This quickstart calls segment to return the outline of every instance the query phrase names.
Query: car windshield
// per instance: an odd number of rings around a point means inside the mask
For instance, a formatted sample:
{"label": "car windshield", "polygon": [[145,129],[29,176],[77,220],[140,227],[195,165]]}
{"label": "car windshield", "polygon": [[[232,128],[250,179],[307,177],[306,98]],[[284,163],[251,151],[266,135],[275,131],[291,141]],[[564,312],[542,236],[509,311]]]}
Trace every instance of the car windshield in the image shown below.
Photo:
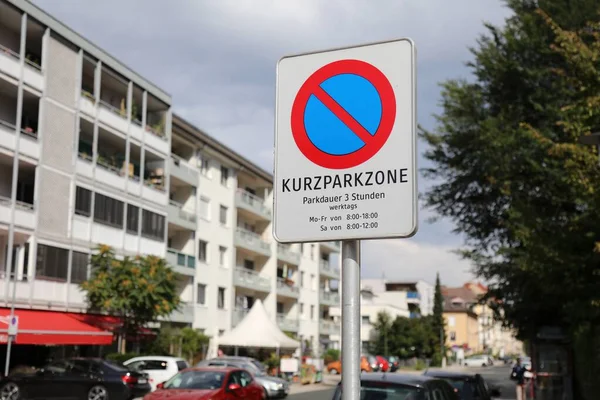
{"label": "car windshield", "polygon": [[215,371],[203,371],[193,370],[191,371],[186,371],[178,373],[164,384],[164,389],[186,389],[209,390],[213,390],[221,388],[227,372]]}
{"label": "car windshield", "polygon": [[241,363],[240,366],[244,369],[256,376],[264,376],[267,374],[266,373],[260,370],[252,363]]}
{"label": "car windshield", "polygon": [[261,371],[264,371],[268,368],[265,365],[260,362],[256,360],[252,360],[251,362],[255,367]]}
{"label": "car windshield", "polygon": [[[362,381],[361,383],[360,400],[415,400],[419,399],[419,389],[415,387],[402,385],[386,382],[368,382]],[[341,400],[341,386],[339,385],[333,400]]]}

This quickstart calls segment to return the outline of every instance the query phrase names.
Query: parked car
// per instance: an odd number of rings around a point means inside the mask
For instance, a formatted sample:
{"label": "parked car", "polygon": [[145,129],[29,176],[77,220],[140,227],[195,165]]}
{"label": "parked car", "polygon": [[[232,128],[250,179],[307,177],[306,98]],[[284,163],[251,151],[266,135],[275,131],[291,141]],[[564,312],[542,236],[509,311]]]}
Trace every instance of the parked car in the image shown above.
{"label": "parked car", "polygon": [[202,361],[196,366],[205,367],[232,367],[245,369],[252,374],[255,379],[263,388],[265,399],[278,398],[285,398],[289,392],[289,384],[286,380],[276,377],[268,376],[265,372],[260,370],[252,363],[244,359],[223,357]]}
{"label": "parked car", "polygon": [[101,359],[74,358],[52,362],[36,372],[10,375],[0,380],[0,399],[42,399],[47,400],[71,398],[82,399],[109,400],[128,400],[143,396],[151,390],[146,374],[129,370],[123,367]]}
{"label": "parked car", "polygon": [[[341,360],[337,360],[339,361],[334,361],[328,364],[327,363],[326,369],[329,373],[334,375],[339,374],[341,374],[342,370],[342,365]],[[361,372],[371,372],[372,370],[371,366],[366,356],[362,356],[361,359],[360,364]]]}
{"label": "parked car", "polygon": [[491,364],[489,364],[489,357],[486,355],[474,355],[476,356],[467,357],[463,362],[463,366],[470,367],[486,367]]}
{"label": "parked car", "polygon": [[268,369],[267,366],[262,363],[256,359],[251,357],[237,356],[223,356],[218,358],[225,359],[243,361],[248,362],[252,364],[259,370],[266,373]]}
{"label": "parked car", "polygon": [[457,372],[452,372],[440,370],[426,370],[424,375],[444,380],[451,384],[459,396],[461,400],[471,400],[475,399],[480,400],[490,400],[501,395],[499,388],[489,386],[482,376],[479,374],[468,374]]}
{"label": "parked car", "polygon": [[399,358],[394,356],[391,356],[387,358],[387,359],[390,365],[390,372],[394,372],[398,370],[399,368],[400,359]]}
{"label": "parked car", "polygon": [[366,356],[372,371],[375,372],[379,371],[380,370],[380,366],[378,362],[376,357],[371,355],[367,355],[369,356]]}
{"label": "parked car", "polygon": [[191,368],[179,372],[173,377],[166,382],[157,384],[157,390],[145,396],[143,400],[161,400],[165,399],[174,400],[197,400],[220,399],[232,399],[263,400],[263,389],[246,370],[235,368],[221,368],[207,367],[205,368]]}
{"label": "parked car", "polygon": [[[429,399],[442,400],[460,400],[457,394],[449,383],[443,380],[421,375],[397,374],[373,373],[361,374],[361,400],[390,399],[417,400]],[[342,400],[342,389],[340,381],[333,396],[333,400]]]}
{"label": "parked car", "polygon": [[383,372],[387,372],[390,370],[390,366],[388,361],[382,356],[378,356],[380,355],[376,356],[375,356],[379,367],[379,371]]}
{"label": "parked car", "polygon": [[190,367],[187,361],[181,358],[162,356],[142,356],[129,359],[122,364],[128,368],[128,369],[148,374],[150,384],[153,392],[155,390],[158,383],[164,382],[174,376],[177,372]]}

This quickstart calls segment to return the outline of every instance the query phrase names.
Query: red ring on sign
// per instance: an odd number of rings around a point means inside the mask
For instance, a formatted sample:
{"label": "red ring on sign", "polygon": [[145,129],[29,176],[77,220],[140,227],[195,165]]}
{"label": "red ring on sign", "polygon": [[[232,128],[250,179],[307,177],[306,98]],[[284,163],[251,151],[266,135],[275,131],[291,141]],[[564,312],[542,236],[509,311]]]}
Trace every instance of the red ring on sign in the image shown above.
{"label": "red ring on sign", "polygon": [[[396,101],[393,89],[389,81],[383,73],[374,66],[363,61],[347,59],[333,62],[322,67],[313,73],[300,88],[294,101],[291,112],[291,126],[292,134],[297,146],[304,156],[314,163],[322,167],[332,169],[344,169],[354,167],[365,162],[378,153],[389,137],[394,126],[396,114]],[[304,116],[307,103],[311,95],[317,90],[322,90],[319,85],[329,78],[341,74],[355,74],[368,80],[378,92],[382,106],[381,119],[377,130],[370,140],[359,150],[345,155],[334,155],[323,152],[312,143],[308,136],[304,122]]]}

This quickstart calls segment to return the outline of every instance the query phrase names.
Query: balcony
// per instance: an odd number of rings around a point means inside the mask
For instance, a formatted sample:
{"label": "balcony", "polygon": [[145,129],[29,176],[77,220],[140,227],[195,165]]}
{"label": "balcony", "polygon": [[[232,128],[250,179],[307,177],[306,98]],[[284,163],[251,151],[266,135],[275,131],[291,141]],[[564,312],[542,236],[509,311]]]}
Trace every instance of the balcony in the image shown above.
{"label": "balcony", "polygon": [[166,259],[169,264],[174,268],[175,272],[183,275],[194,276],[195,272],[196,261],[194,256],[180,252],[174,249],[168,249]]}
{"label": "balcony", "polygon": [[[33,203],[31,204],[17,200],[15,204],[15,209],[14,222],[16,226],[31,230],[35,230],[35,216]],[[9,197],[0,196],[0,222],[4,224],[10,224],[11,208],[12,201]]]}
{"label": "balcony", "polygon": [[184,206],[176,201],[170,200],[168,208],[168,220],[169,222],[189,230],[195,231],[197,226],[197,219],[195,214],[189,211],[183,209]]}
{"label": "balcony", "polygon": [[340,250],[340,242],[336,241],[330,241],[328,242],[321,242],[320,245],[322,249],[326,252],[339,252]]}
{"label": "balcony", "polygon": [[285,279],[281,278],[277,278],[277,295],[285,297],[293,298],[297,299],[299,296],[299,287],[288,283]]}
{"label": "balcony", "polygon": [[285,314],[277,314],[277,323],[280,329],[283,331],[293,332],[297,332],[299,328],[299,323],[297,319],[288,318]]}
{"label": "balcony", "polygon": [[277,246],[277,258],[282,261],[294,265],[300,265],[301,255],[299,252],[292,250],[290,246],[279,244]]}
{"label": "balcony", "polygon": [[170,162],[170,173],[172,178],[174,177],[186,183],[195,187],[198,185],[199,173],[196,169],[188,165],[187,162],[179,157],[172,154]]}
{"label": "balcony", "polygon": [[125,108],[119,108],[103,100],[99,100],[98,117],[100,121],[113,128],[125,134],[128,130],[128,126],[127,115]]}
{"label": "balcony", "polygon": [[271,288],[271,283],[269,279],[261,276],[255,271],[247,268],[241,267],[235,267],[233,277],[234,285],[245,288],[265,292],[270,292]]}
{"label": "balcony", "polygon": [[125,191],[125,180],[124,175],[121,169],[113,162],[108,159],[98,155],[96,162],[97,166],[96,171],[96,177],[97,181],[98,181],[115,188],[121,191]]}
{"label": "balcony", "polygon": [[262,237],[250,231],[241,228],[237,228],[235,234],[235,245],[243,248],[250,251],[263,256],[270,257],[271,255],[271,248],[269,243],[262,239]]}
{"label": "balcony", "polygon": [[320,260],[319,264],[320,270],[320,274],[329,278],[335,279],[339,279],[340,275],[339,267],[333,265],[328,261],[324,260]]}
{"label": "balcony", "polygon": [[319,331],[320,335],[339,335],[341,331],[339,323],[329,320],[320,320],[319,328],[320,332]]}
{"label": "balcony", "polygon": [[265,200],[242,189],[238,189],[236,193],[236,206],[254,215],[254,216],[264,220],[271,221],[271,212],[270,208],[266,205]]}
{"label": "balcony", "polygon": [[[21,71],[19,54],[11,49],[0,44],[0,70],[18,80]],[[40,65],[38,63],[26,58],[25,63],[25,68],[23,72],[23,80],[31,87],[41,92],[43,89],[43,77]]]}
{"label": "balcony", "polygon": [[251,310],[249,309],[234,308],[232,315],[232,326],[234,327],[238,325],[245,317],[249,312]]}
{"label": "balcony", "polygon": [[419,303],[420,301],[420,296],[419,292],[413,291],[408,291],[406,294],[407,302],[410,303]]}
{"label": "balcony", "polygon": [[194,322],[194,306],[186,304],[180,306],[180,309],[172,313],[167,319],[170,321],[180,323],[186,323],[190,324]]}
{"label": "balcony", "polygon": [[320,290],[320,304],[329,306],[334,307],[339,307],[340,305],[340,301],[339,294],[336,292],[328,292],[324,290]]}

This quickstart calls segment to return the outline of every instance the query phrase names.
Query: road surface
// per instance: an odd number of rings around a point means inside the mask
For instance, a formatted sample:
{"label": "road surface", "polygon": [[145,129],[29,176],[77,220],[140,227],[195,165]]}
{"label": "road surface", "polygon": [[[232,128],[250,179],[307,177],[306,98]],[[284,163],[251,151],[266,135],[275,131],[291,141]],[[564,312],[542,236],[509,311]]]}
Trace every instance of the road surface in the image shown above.
{"label": "road surface", "polygon": [[328,389],[308,392],[291,395],[286,398],[286,400],[331,400],[334,394],[335,388]]}

